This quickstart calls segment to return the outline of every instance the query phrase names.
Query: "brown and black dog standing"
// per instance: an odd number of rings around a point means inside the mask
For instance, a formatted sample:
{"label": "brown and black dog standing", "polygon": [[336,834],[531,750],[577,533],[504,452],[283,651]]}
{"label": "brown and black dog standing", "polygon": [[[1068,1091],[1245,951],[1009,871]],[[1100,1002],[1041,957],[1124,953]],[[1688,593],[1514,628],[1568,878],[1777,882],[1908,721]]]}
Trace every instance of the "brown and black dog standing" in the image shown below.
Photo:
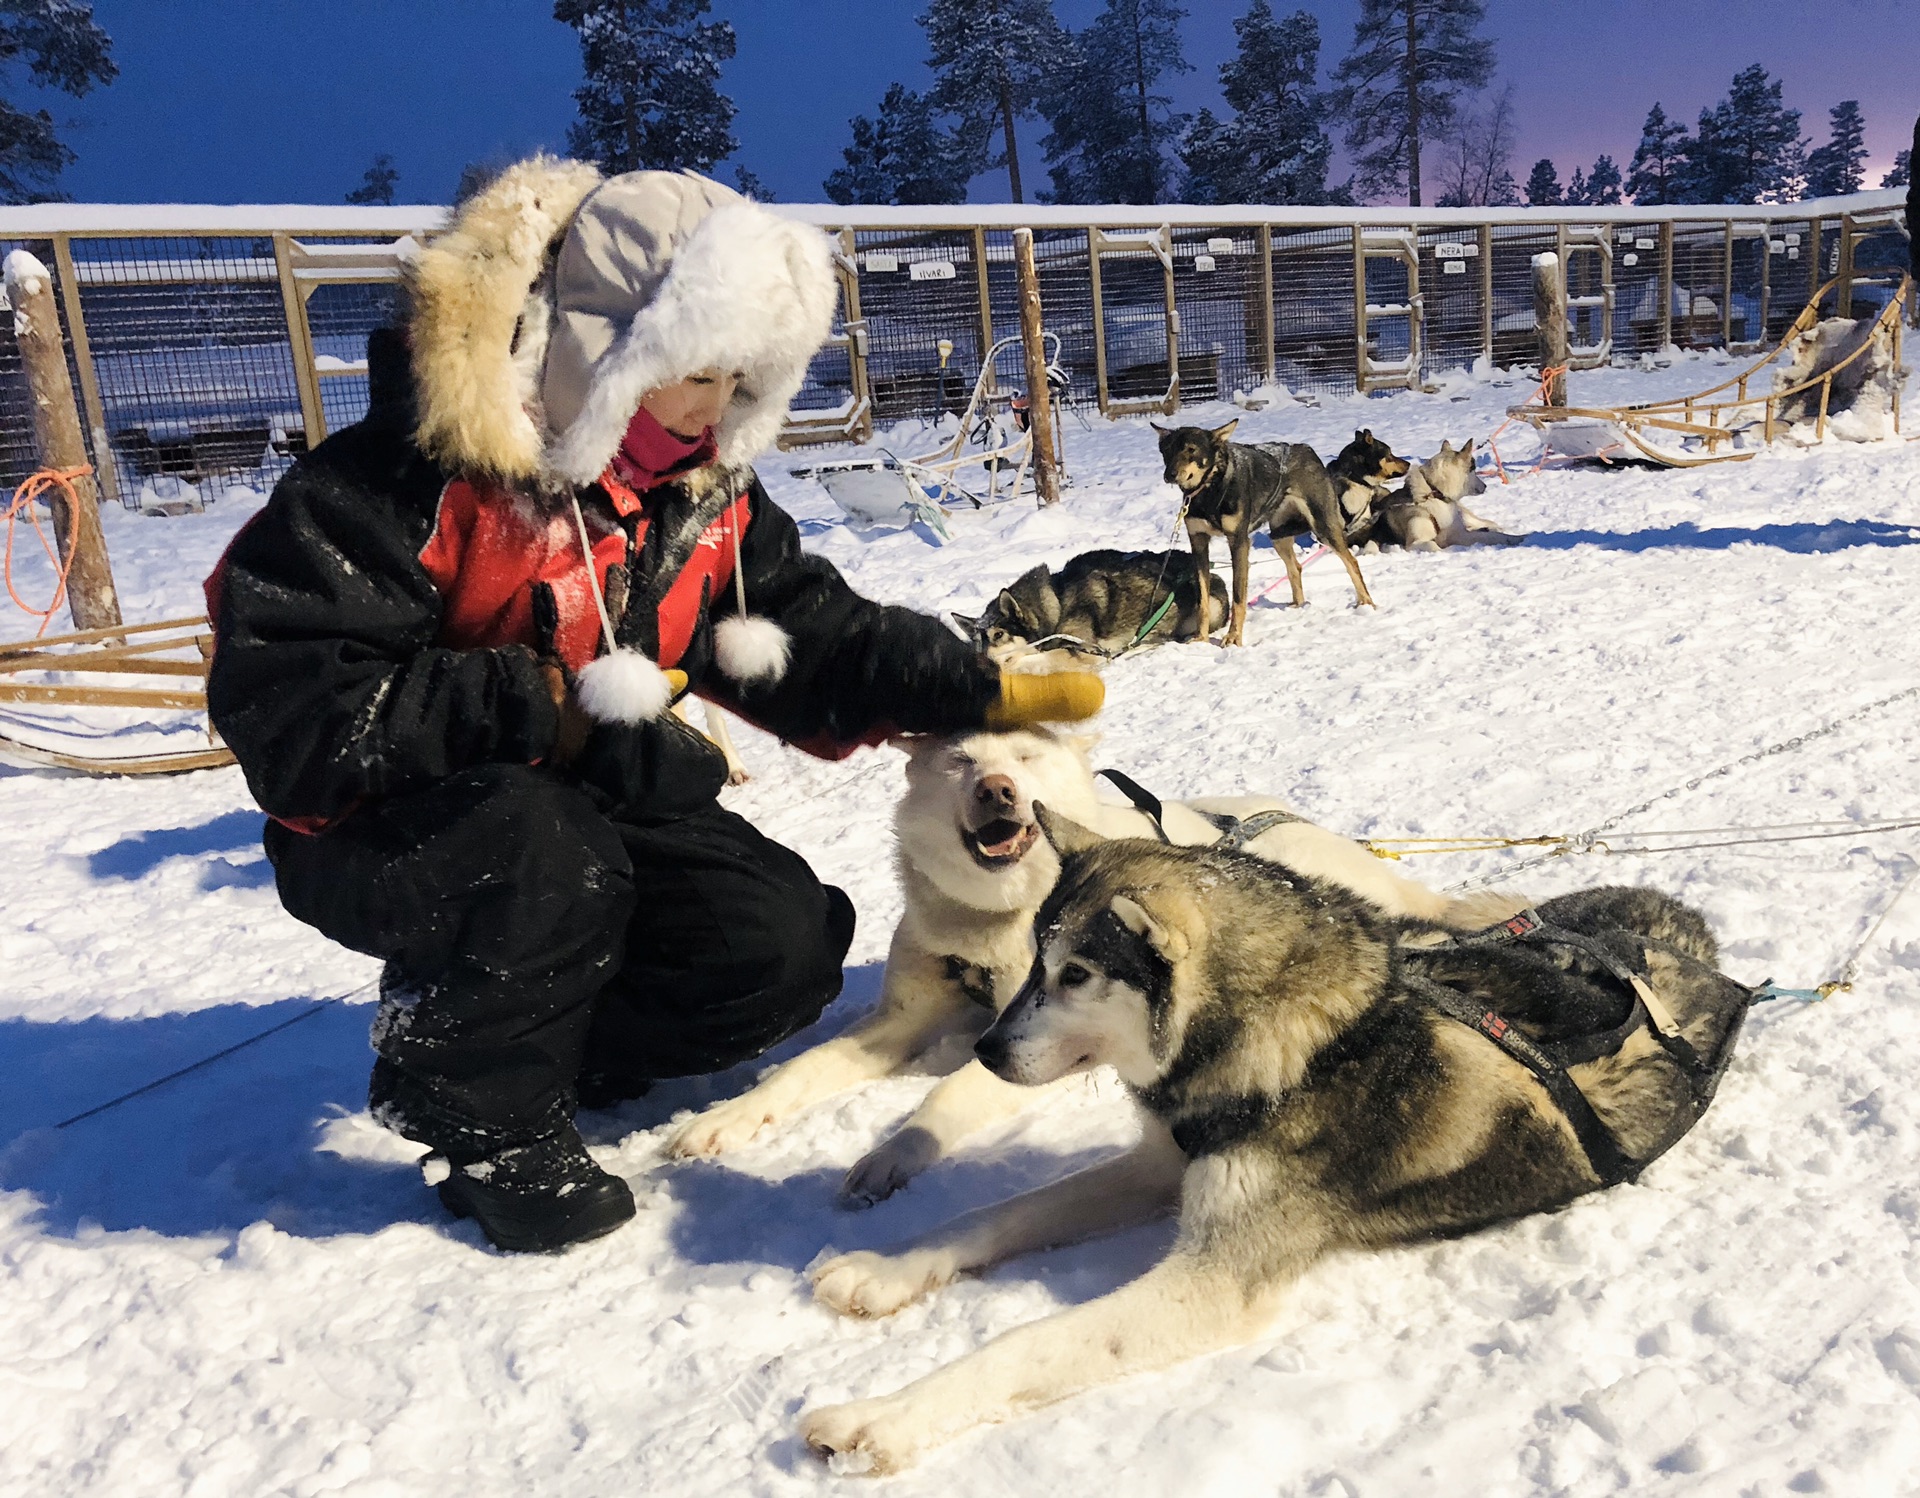
{"label": "brown and black dog standing", "polygon": [[1206,565],[1213,536],[1227,538],[1232,562],[1233,606],[1225,645],[1241,645],[1247,607],[1249,555],[1254,531],[1264,525],[1286,568],[1295,606],[1305,605],[1301,568],[1293,538],[1308,533],[1336,552],[1348,570],[1359,604],[1374,605],[1345,535],[1345,517],[1326,469],[1314,451],[1302,444],[1280,442],[1242,445],[1229,441],[1238,419],[1214,430],[1195,427],[1165,429],[1155,425],[1167,481],[1181,489],[1189,541],[1200,564],[1202,617],[1208,608],[1210,574]]}

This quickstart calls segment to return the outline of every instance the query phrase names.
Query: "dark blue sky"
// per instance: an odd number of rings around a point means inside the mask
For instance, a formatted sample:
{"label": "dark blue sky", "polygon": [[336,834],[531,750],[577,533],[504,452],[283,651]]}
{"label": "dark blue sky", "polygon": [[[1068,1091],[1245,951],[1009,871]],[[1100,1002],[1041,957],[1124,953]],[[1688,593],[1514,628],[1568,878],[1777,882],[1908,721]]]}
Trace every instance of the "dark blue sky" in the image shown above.
{"label": "dark blue sky", "polygon": [[[120,80],[83,100],[46,99],[80,158],[62,184],[79,201],[335,202],[354,184],[377,151],[395,156],[403,201],[446,201],[463,163],[563,145],[578,76],[577,42],[543,0],[95,0],[95,13],[114,39]],[[1651,102],[1690,122],[1740,67],[1757,60],[1786,81],[1786,101],[1805,112],[1805,133],[1824,139],[1827,107],[1845,96],[1863,101],[1874,186],[1920,113],[1920,2],[1909,0],[1488,0],[1489,30],[1498,42],[1502,79],[1514,82],[1520,130],[1516,177],[1540,154],[1555,157],[1563,175],[1605,150],[1625,164]],[[821,201],[820,180],[838,162],[849,116],[871,110],[890,81],[925,87],[924,38],[914,20],[924,0],[714,0],[714,13],[736,25],[740,49],[722,84],[739,105],[740,157],[783,199]],[[1218,103],[1217,64],[1233,50],[1232,21],[1246,0],[1189,0],[1186,49],[1196,69],[1173,84],[1182,108]],[[1349,45],[1357,0],[1307,4],[1321,21],[1327,66]],[[1055,0],[1063,21],[1083,25],[1100,0]],[[1005,173],[975,181],[976,200],[1004,199]],[[1035,131],[1026,172],[1044,186]]]}

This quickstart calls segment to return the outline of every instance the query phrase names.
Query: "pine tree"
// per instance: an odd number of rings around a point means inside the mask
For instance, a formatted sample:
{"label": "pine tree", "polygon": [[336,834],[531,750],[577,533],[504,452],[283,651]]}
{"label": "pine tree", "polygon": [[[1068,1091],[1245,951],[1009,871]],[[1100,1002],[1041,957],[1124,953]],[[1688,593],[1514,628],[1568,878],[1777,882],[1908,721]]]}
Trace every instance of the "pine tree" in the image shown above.
{"label": "pine tree", "polygon": [[395,190],[399,177],[390,154],[381,153],[376,155],[364,175],[360,185],[345,195],[346,203],[364,205],[392,205],[395,200]]}
{"label": "pine tree", "polygon": [[554,19],[575,29],[580,36],[585,82],[574,94],[580,117],[568,133],[568,150],[577,157],[595,161],[609,174],[645,169],[709,171],[738,147],[731,126],[737,108],[717,87],[722,64],[734,57],[737,39],[729,22],[704,22],[711,0],[555,0]]}
{"label": "pine tree", "polygon": [[1597,159],[1587,178],[1585,202],[1597,206],[1613,206],[1622,203],[1622,179],[1620,171],[1610,155],[1602,154]]}
{"label": "pine tree", "polygon": [[[28,79],[34,86],[82,97],[96,85],[110,84],[119,71],[111,56],[111,40],[93,18],[92,6],[82,0],[5,0],[0,5],[0,66],[26,58]],[[0,98],[0,203],[25,203],[58,199],[53,182],[76,155],[55,134],[55,123],[46,108],[29,111]]]}
{"label": "pine tree", "polygon": [[897,83],[889,86],[875,118],[855,117],[850,123],[853,140],[842,152],[844,163],[826,178],[823,187],[830,201],[843,204],[935,204],[964,202],[970,170],[958,143],[938,126],[930,99]]}
{"label": "pine tree", "polygon": [[1474,33],[1485,17],[1483,0],[1362,0],[1352,49],[1335,70],[1335,105],[1346,121],[1345,141],[1356,162],[1362,188],[1369,192],[1398,192],[1404,185],[1410,207],[1422,204],[1421,157],[1423,142],[1441,135],[1457,111],[1461,91],[1482,89],[1493,75],[1494,43]]}
{"label": "pine tree", "polygon": [[1247,13],[1233,23],[1239,41],[1236,55],[1219,68],[1224,97],[1236,114],[1222,121],[1204,108],[1196,117],[1179,152],[1188,172],[1186,200],[1203,203],[1321,204],[1351,198],[1343,188],[1330,193],[1325,182],[1333,144],[1320,124],[1325,104],[1316,87],[1320,38],[1317,20],[1305,10],[1276,21],[1268,0],[1254,0]]}
{"label": "pine tree", "polygon": [[1624,190],[1637,205],[1663,205],[1678,202],[1683,168],[1693,143],[1685,126],[1667,117],[1662,106],[1656,101],[1646,118],[1641,139],[1630,164]]}
{"label": "pine tree", "polygon": [[1864,144],[1864,119],[1857,100],[1845,100],[1834,106],[1829,113],[1831,130],[1829,141],[1809,153],[1806,160],[1807,177],[1806,190],[1809,197],[1837,196],[1859,192],[1864,186],[1864,164],[1868,154]]}
{"label": "pine tree", "polygon": [[1892,168],[1883,176],[1880,186],[1884,189],[1911,185],[1911,164],[1912,148],[1904,148],[1896,154]]}
{"label": "pine tree", "polygon": [[1528,206],[1549,206],[1562,204],[1564,198],[1556,167],[1550,158],[1541,158],[1533,165],[1525,187]]}
{"label": "pine tree", "polygon": [[1164,201],[1175,178],[1170,157],[1187,123],[1154,88],[1165,75],[1190,70],[1182,52],[1178,26],[1186,11],[1176,0],[1107,0],[1103,9],[1073,41],[1071,64],[1063,88],[1049,100],[1048,115],[1052,129],[1044,141],[1055,202],[1114,202],[1143,204]]}
{"label": "pine tree", "polygon": [[1703,110],[1682,173],[1682,201],[1697,203],[1750,203],[1782,200],[1795,192],[1801,162],[1800,113],[1783,106],[1781,81],[1771,80],[1763,67],[1756,63],[1735,75],[1726,98],[1709,109]]}
{"label": "pine tree", "polygon": [[[1006,166],[1012,202],[1025,202],[1015,128],[1017,120],[1032,117],[1042,96],[1057,86],[1068,48],[1066,37],[1053,14],[1050,0],[932,0],[917,21],[927,33],[931,53],[928,64],[937,77],[931,96],[933,106],[958,120],[957,135],[969,170]],[[996,133],[1001,143],[991,146]]]}
{"label": "pine tree", "polygon": [[1588,181],[1584,169],[1576,166],[1561,201],[1569,205],[1584,205],[1590,202]]}

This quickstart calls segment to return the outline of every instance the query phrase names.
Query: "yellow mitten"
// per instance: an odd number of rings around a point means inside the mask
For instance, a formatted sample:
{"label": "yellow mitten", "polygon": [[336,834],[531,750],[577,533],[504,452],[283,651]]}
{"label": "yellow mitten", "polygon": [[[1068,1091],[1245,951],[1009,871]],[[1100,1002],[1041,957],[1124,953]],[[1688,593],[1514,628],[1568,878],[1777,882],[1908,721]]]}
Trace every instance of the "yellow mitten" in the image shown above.
{"label": "yellow mitten", "polygon": [[1000,699],[986,711],[986,727],[1002,731],[1034,723],[1078,721],[1094,716],[1104,703],[1104,684],[1099,676],[1090,672],[1063,672],[1043,675],[1007,673],[1000,677]]}

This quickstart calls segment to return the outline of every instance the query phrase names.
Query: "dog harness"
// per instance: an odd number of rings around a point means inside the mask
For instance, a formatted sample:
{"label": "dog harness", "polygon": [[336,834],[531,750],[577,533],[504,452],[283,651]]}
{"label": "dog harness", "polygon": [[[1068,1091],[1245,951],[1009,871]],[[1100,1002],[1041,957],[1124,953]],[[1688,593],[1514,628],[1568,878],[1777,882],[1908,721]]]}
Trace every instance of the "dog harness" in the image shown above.
{"label": "dog harness", "polygon": [[[1275,827],[1305,820],[1298,815],[1283,809],[1267,810],[1242,819],[1227,813],[1201,811],[1188,808],[1220,830],[1221,838],[1211,846],[1229,851],[1243,851],[1251,841]],[[1109,780],[1139,810],[1149,817],[1162,843],[1172,842],[1163,825],[1164,803],[1127,775],[1112,769],[1101,769],[1096,776]]]}
{"label": "dog harness", "polygon": [[1402,957],[1475,948],[1513,941],[1527,941],[1569,947],[1594,961],[1632,996],[1627,1018],[1609,1030],[1557,1042],[1535,1041],[1522,1034],[1510,1021],[1458,991],[1402,964],[1401,979],[1412,993],[1440,1013],[1476,1031],[1528,1069],[1541,1084],[1574,1131],[1590,1165],[1605,1187],[1635,1179],[1651,1160],[1635,1161],[1625,1153],[1569,1074],[1569,1068],[1616,1054],[1633,1034],[1645,1029],[1679,1067],[1689,1082],[1695,1121],[1705,1111],[1732,1051],[1730,1030],[1717,1061],[1706,1061],[1680,1031],[1677,1021],[1646,979],[1590,937],[1550,924],[1531,908],[1493,927],[1415,948],[1401,948]]}

